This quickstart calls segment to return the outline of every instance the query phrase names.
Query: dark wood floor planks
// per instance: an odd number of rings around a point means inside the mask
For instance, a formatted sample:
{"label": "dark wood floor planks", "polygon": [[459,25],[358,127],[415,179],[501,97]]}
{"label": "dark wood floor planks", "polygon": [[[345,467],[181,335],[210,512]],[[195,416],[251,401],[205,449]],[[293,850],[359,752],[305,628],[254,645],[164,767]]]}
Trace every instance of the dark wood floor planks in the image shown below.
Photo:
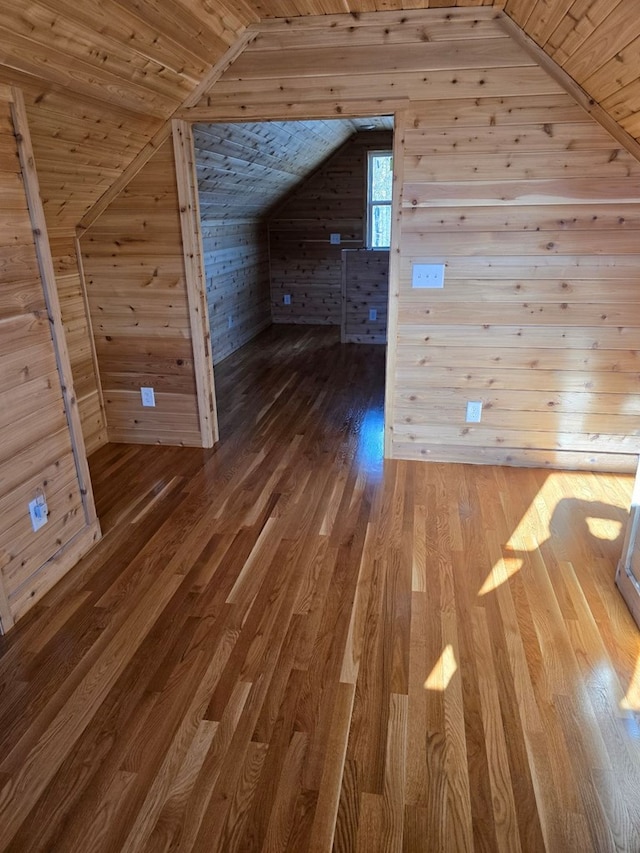
{"label": "dark wood floor planks", "polygon": [[384,353],[382,347],[340,346],[334,329],[275,327],[216,368],[222,440],[213,451],[107,445],[90,460],[105,538],[0,644],[0,849],[10,851],[247,851],[433,853],[437,851],[640,851],[640,636],[612,582],[632,479],[625,476],[385,461],[381,458]]}

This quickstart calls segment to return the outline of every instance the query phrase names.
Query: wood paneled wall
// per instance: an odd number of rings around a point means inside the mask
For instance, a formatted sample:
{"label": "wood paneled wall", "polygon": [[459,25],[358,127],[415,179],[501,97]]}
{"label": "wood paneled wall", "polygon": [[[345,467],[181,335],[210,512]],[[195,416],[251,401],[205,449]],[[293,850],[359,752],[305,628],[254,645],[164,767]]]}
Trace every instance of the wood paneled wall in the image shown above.
{"label": "wood paneled wall", "polygon": [[[305,28],[302,21],[275,21],[194,108],[193,117],[215,119],[350,113],[370,104],[372,112],[382,113],[386,99],[395,99],[402,123],[404,163],[396,162],[402,195],[402,226],[396,230],[398,258],[392,290],[399,317],[390,342],[389,428],[393,456],[592,468],[633,468],[640,445],[637,429],[639,312],[638,308],[640,167],[506,33],[492,11],[435,10],[397,14],[316,19]],[[422,259],[446,262],[446,287],[440,292],[411,290],[411,263]],[[483,401],[484,419],[480,425],[465,424],[466,400]]]}
{"label": "wood paneled wall", "polygon": [[[366,236],[366,186],[367,150],[391,148],[392,134],[385,131],[362,131],[353,136],[267,216],[270,247],[272,315],[275,323],[341,324],[342,314],[342,248],[364,248]],[[330,245],[330,233],[338,233],[342,236],[340,245]],[[291,296],[290,304],[283,303],[285,295]]]}
{"label": "wood paneled wall", "polygon": [[541,48],[572,76],[596,103],[601,105],[635,139],[640,140],[640,54],[638,47],[640,24],[636,0],[519,0],[280,0],[276,3],[252,0],[252,5],[261,18],[290,18],[348,12],[354,15],[353,31],[358,31],[361,14],[377,10],[411,10],[415,9],[492,6],[494,10],[504,10]]}
{"label": "wood paneled wall", "polygon": [[86,450],[89,455],[107,442],[106,424],[99,384],[94,344],[87,316],[86,297],[78,264],[76,242],[74,236],[66,235],[50,240],[58,292],[80,414]]}
{"label": "wood paneled wall", "polygon": [[[73,389],[61,321],[46,230],[39,197],[24,106],[19,94],[0,86],[0,197],[2,201],[0,236],[0,624],[6,632],[99,537],[79,425]],[[40,494],[48,504],[48,522],[34,533],[27,505]],[[22,169],[16,137],[21,148]]]}
{"label": "wood paneled wall", "polygon": [[87,323],[79,271],[74,256],[75,229],[82,218],[119,176],[177,107],[181,105],[257,14],[242,0],[217,0],[214,10],[197,3],[176,1],[160,10],[157,3],[146,0],[129,5],[112,0],[84,0],[81,4],[63,0],[34,1],[26,5],[5,4],[1,12],[0,83],[19,85],[24,92],[56,272],[80,414],[88,452],[106,442],[106,429],[90,351],[91,337]]}
{"label": "wood paneled wall", "polygon": [[[635,0],[611,0],[607,2],[528,0],[383,0],[279,0],[274,4],[256,0],[218,0],[215,5],[177,0],[161,12],[155,0],[124,4],[115,0],[87,0],[80,4],[64,0],[35,0],[19,7],[7,3],[0,13],[3,36],[0,54],[0,83],[19,85],[25,94],[56,268],[64,268],[60,285],[66,324],[74,328],[70,336],[70,357],[79,389],[79,406],[88,447],[94,449],[106,439],[96,383],[90,380],[86,351],[87,327],[82,325],[82,293],[77,269],[67,263],[76,225],[159,129],[165,119],[190,96],[212,67],[252,22],[275,16],[288,17],[292,33],[307,27],[309,21],[295,16],[312,15],[352,11],[351,30],[343,44],[356,44],[368,27],[365,16],[373,9],[398,10],[408,7],[468,7],[473,17],[480,5],[504,10],[634,137],[640,139],[640,62],[637,49],[640,27]],[[526,77],[512,82],[524,94],[531,89]],[[440,34],[423,30],[425,39],[438,41]],[[484,80],[485,93],[491,92],[491,80]],[[329,98],[340,91],[329,85]],[[469,82],[466,72],[458,82]],[[477,31],[486,25],[479,20]]]}
{"label": "wood paneled wall", "polygon": [[[342,307],[341,340],[345,343],[369,343],[384,344],[387,340],[387,315],[389,288],[389,252],[384,250],[343,250],[342,255]],[[370,313],[372,309],[376,311],[376,318],[372,319]]]}
{"label": "wood paneled wall", "polygon": [[268,242],[266,226],[258,220],[236,222],[223,220],[216,223],[205,223],[202,227],[207,296],[214,365],[218,363],[254,337],[271,324]]}
{"label": "wood paneled wall", "polygon": [[[202,445],[181,228],[173,142],[169,138],[91,228],[80,238],[87,291],[104,398],[109,441],[118,442]],[[156,407],[142,407],[140,387],[152,387],[155,392]]]}
{"label": "wood paneled wall", "polygon": [[0,69],[0,80],[18,81],[24,92],[51,246],[73,373],[87,451],[91,452],[106,442],[106,427],[93,366],[91,335],[87,321],[79,270],[75,255],[75,228],[81,217],[105,191],[160,123],[159,119],[121,109],[93,98],[5,69]]}
{"label": "wood paneled wall", "polygon": [[[415,103],[408,110],[405,143],[403,220],[394,433],[396,454],[409,457],[596,468],[632,468],[640,445],[637,433],[637,342],[640,313],[635,282],[640,271],[638,200],[639,163],[619,148],[601,128],[564,100],[509,98],[496,102],[443,101],[434,110]],[[444,290],[411,290],[412,261],[443,260],[447,264]],[[466,401],[483,402],[482,424],[465,424]]]}

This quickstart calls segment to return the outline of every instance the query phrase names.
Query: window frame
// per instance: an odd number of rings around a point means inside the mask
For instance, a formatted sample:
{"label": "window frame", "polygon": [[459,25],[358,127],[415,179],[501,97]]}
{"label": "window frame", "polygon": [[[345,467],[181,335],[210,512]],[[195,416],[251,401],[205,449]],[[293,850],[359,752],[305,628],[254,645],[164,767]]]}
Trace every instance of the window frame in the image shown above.
{"label": "window frame", "polygon": [[374,206],[388,206],[392,212],[393,194],[393,190],[390,198],[378,200],[372,198],[372,162],[374,158],[383,156],[391,158],[391,170],[393,175],[393,150],[385,148],[383,149],[371,149],[367,151],[366,170],[366,248],[370,250],[380,250],[385,251],[390,249],[391,242],[392,216],[390,220],[389,239],[389,244],[384,246],[373,246],[373,216],[372,212]]}

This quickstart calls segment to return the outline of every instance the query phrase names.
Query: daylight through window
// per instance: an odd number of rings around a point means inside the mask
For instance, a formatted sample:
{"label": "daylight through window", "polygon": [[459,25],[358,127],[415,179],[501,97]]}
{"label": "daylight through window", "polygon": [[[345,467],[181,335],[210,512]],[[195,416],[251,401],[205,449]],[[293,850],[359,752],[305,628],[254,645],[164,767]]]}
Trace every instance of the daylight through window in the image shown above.
{"label": "daylight through window", "polygon": [[392,152],[388,151],[370,151],[368,157],[368,247],[373,249],[382,248],[389,248],[391,231],[391,211],[393,172]]}

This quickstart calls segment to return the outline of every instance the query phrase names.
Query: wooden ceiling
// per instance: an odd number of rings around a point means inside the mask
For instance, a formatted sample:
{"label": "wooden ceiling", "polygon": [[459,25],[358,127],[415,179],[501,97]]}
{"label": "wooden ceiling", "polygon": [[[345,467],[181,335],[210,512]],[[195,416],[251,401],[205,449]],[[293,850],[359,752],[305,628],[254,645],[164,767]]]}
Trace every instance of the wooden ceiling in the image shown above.
{"label": "wooden ceiling", "polygon": [[25,90],[48,221],[53,229],[71,230],[160,126],[196,88],[201,80],[250,25],[269,17],[461,6],[501,8],[632,135],[640,140],[640,8],[637,0],[395,0],[115,0],[32,0],[22,3],[0,0],[0,82],[17,83]]}
{"label": "wooden ceiling", "polygon": [[234,219],[254,219],[260,217],[321,164],[339,147],[357,132],[370,129],[393,130],[393,118],[388,116],[363,119],[337,119],[321,121],[293,121],[196,125],[194,131],[201,214],[204,222]]}

